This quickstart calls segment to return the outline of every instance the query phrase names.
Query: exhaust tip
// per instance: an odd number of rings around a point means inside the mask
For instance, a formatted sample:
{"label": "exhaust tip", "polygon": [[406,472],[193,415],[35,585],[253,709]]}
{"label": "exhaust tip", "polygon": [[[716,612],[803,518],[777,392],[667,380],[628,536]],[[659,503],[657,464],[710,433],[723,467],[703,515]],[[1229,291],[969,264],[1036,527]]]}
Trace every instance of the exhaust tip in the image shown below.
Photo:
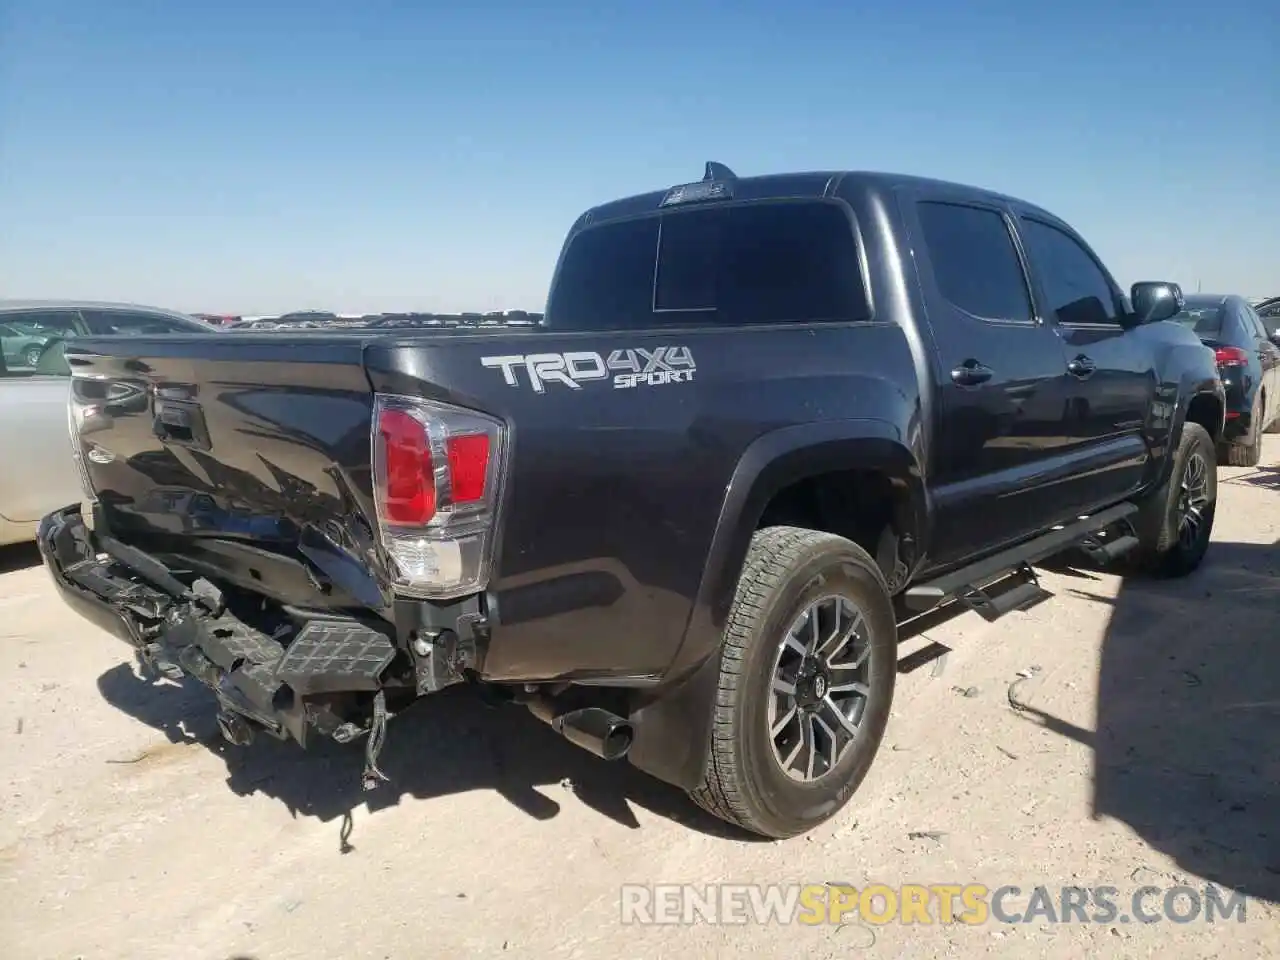
{"label": "exhaust tip", "polygon": [[597,746],[589,749],[605,760],[618,760],[624,758],[630,750],[633,739],[633,731],[630,723],[619,718],[619,722],[615,724],[602,736],[596,742]]}
{"label": "exhaust tip", "polygon": [[591,707],[568,712],[556,718],[552,725],[566,739],[605,760],[620,760],[630,751],[633,738],[633,728],[628,720],[601,708]]}
{"label": "exhaust tip", "polygon": [[599,707],[589,707],[569,710],[562,713],[556,711],[554,701],[539,699],[527,704],[532,713],[570,742],[605,760],[617,760],[626,756],[632,745],[634,733],[632,724],[625,718]]}

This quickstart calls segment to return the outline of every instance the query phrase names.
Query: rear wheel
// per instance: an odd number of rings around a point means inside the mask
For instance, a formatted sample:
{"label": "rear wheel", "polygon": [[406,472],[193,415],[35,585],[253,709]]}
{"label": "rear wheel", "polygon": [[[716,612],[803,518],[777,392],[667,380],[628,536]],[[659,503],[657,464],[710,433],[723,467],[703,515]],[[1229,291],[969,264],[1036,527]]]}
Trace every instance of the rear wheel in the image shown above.
{"label": "rear wheel", "polygon": [[1142,504],[1134,525],[1140,544],[1137,558],[1142,566],[1157,575],[1175,577],[1187,575],[1198,568],[1208,548],[1216,509],[1217,463],[1213,441],[1203,426],[1193,422],[1184,424],[1169,479]]}
{"label": "rear wheel", "polygon": [[896,625],[890,596],[877,564],[859,545],[832,534],[795,527],[769,527],[754,535],[727,624],[704,783],[690,794],[699,805],[715,815],[759,834],[780,839],[800,834],[831,818],[847,803],[864,778],[879,747],[887,723],[896,674]]}
{"label": "rear wheel", "polygon": [[1260,461],[1263,441],[1263,432],[1261,420],[1265,407],[1262,402],[1262,397],[1259,392],[1255,397],[1251,410],[1249,434],[1243,441],[1223,444],[1220,451],[1221,461],[1227,465],[1241,467],[1256,467]]}
{"label": "rear wheel", "polygon": [[25,366],[33,368],[37,366],[42,355],[43,349],[37,345],[31,345],[24,351],[24,362]]}

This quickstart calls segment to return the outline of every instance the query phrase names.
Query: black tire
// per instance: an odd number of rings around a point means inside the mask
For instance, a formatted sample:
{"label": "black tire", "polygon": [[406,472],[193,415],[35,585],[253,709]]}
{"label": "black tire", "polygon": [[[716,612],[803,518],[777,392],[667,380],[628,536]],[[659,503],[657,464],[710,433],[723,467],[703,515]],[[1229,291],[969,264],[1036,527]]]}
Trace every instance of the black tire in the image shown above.
{"label": "black tire", "polygon": [[[897,671],[897,631],[892,602],[880,569],[868,553],[852,541],[827,533],[802,528],[777,526],[754,533],[726,627],[704,782],[690,794],[701,807],[727,821],[772,839],[800,835],[832,817],[846,805],[866,775],[881,743],[889,715]],[[863,615],[866,657],[866,693],[857,733],[830,770],[818,780],[802,781],[790,778],[775,755],[768,727],[776,656],[792,623],[815,601],[834,596],[852,604]]]}
{"label": "black tire", "polygon": [[23,355],[25,366],[35,368],[38,364],[43,352],[40,346],[32,345],[25,350]]}
{"label": "black tire", "polygon": [[1219,449],[1220,462],[1226,465],[1238,467],[1256,467],[1261,459],[1263,433],[1261,419],[1263,407],[1261,403],[1261,393],[1255,394],[1250,417],[1250,430],[1248,436],[1242,441],[1223,443]]}
{"label": "black tire", "polygon": [[[1135,557],[1140,567],[1158,576],[1171,577],[1185,576],[1198,568],[1208,548],[1216,509],[1217,461],[1215,446],[1207,431],[1200,424],[1189,422],[1184,424],[1169,478],[1143,502],[1134,524],[1140,544]],[[1183,480],[1188,477],[1188,465],[1198,456],[1205,471],[1205,503],[1199,511],[1200,521],[1193,536],[1181,537],[1183,510]]]}

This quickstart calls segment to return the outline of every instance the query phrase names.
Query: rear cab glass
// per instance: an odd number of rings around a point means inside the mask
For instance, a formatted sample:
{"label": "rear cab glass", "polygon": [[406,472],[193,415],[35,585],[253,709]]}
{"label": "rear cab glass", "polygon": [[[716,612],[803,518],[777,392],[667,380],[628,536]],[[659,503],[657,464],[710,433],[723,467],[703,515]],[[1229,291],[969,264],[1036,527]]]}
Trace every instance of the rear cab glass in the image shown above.
{"label": "rear cab glass", "polygon": [[1187,304],[1183,310],[1170,319],[1190,329],[1200,337],[1217,337],[1222,331],[1225,311],[1222,303],[1203,304]]}
{"label": "rear cab glass", "polygon": [[852,221],[845,205],[827,200],[770,200],[680,209],[587,227],[570,239],[549,298],[545,324],[558,329],[601,330],[663,327],[857,321],[871,318]]}

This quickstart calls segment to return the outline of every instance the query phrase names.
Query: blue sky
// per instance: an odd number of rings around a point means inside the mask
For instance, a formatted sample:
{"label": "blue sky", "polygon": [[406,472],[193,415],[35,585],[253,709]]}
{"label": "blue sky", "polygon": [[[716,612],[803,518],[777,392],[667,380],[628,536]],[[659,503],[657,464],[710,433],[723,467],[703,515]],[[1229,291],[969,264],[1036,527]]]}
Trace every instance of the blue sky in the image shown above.
{"label": "blue sky", "polygon": [[540,309],[563,234],[580,210],[609,198],[698,178],[707,158],[726,162],[741,175],[796,169],[885,169],[976,183],[1037,201],[1078,227],[1123,282],[1152,277],[1256,296],[1280,293],[1280,28],[1273,0],[1035,3],[925,0],[914,4],[868,3],[573,3],[239,0],[0,0],[0,296],[65,296],[134,300],[194,311],[265,313],[294,309]]}

